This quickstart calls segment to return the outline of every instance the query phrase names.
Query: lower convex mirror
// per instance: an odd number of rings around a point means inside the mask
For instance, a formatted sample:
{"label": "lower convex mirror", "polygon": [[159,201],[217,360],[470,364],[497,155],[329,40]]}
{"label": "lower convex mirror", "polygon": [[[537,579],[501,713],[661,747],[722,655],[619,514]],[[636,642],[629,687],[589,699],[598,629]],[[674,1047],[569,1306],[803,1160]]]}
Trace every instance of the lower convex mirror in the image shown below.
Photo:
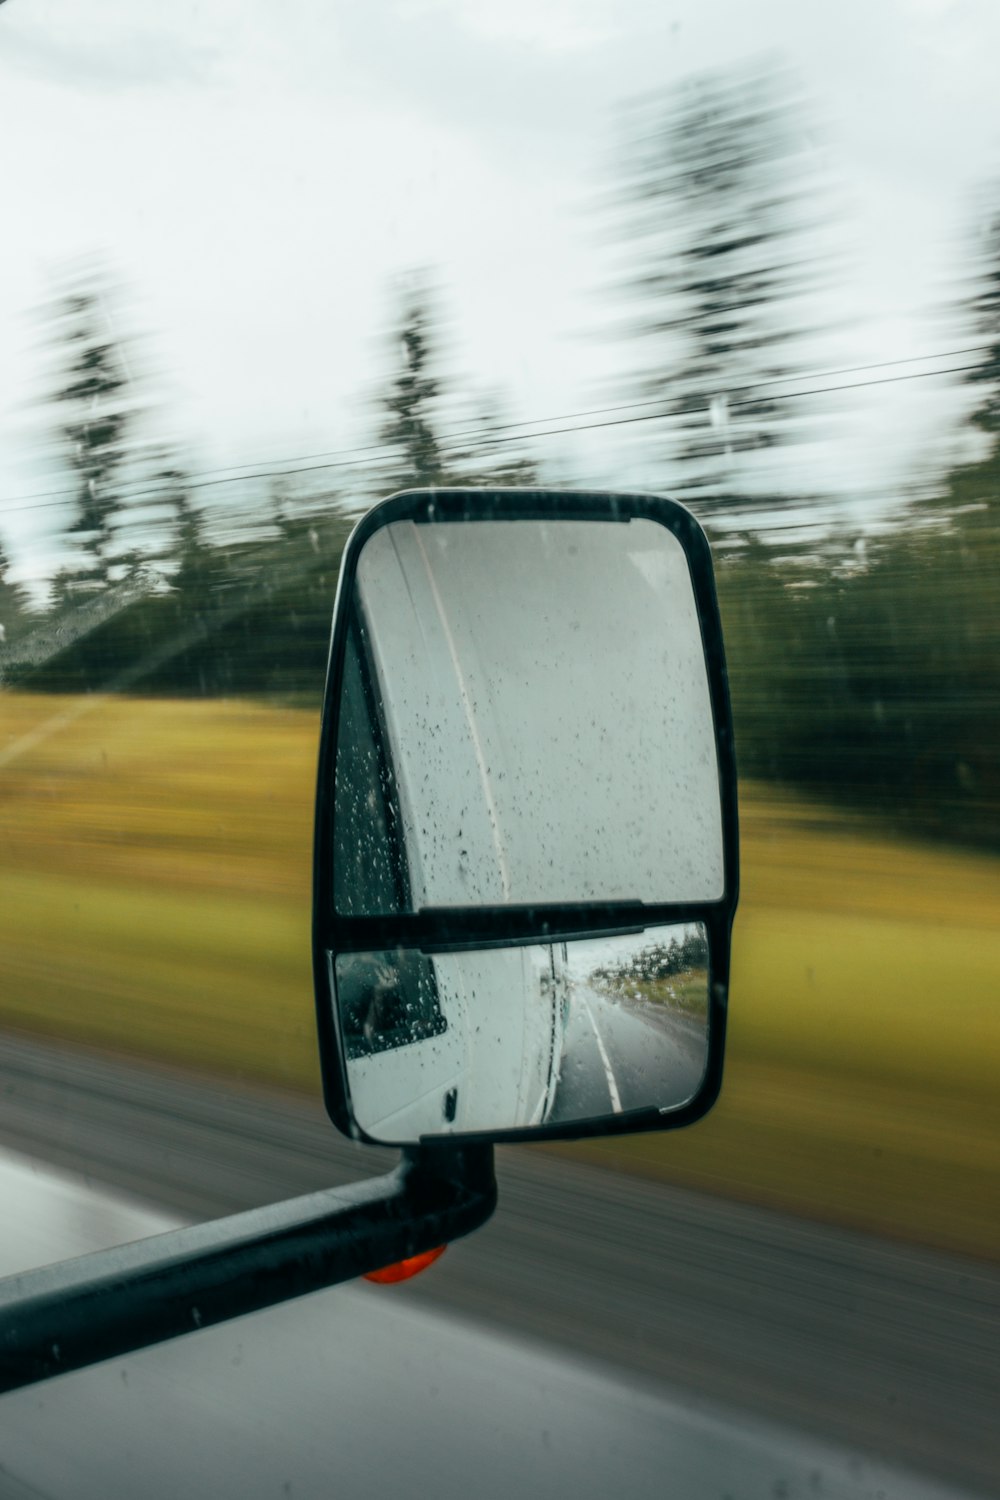
{"label": "lower convex mirror", "polygon": [[354,1118],[367,1137],[387,1143],[403,1143],[438,1133],[491,1133],[519,1127],[573,1126],[635,1111],[675,1110],[695,1097],[705,1071],[708,1052],[708,946],[704,926],[692,924],[603,939],[584,939],[454,952],[426,953],[404,949],[338,955],[334,965],[334,986]]}
{"label": "lower convex mirror", "polygon": [[346,548],[335,617],[321,741],[316,830],[314,962],[325,1094],[332,1117],[344,1130],[374,1141],[403,1144],[434,1136],[556,1137],[689,1123],[710,1107],[721,1081],[731,925],[737,893],[735,771],[721,637],[707,541],[686,509],[654,497],[514,491],[436,491],[398,495],[365,516]]}

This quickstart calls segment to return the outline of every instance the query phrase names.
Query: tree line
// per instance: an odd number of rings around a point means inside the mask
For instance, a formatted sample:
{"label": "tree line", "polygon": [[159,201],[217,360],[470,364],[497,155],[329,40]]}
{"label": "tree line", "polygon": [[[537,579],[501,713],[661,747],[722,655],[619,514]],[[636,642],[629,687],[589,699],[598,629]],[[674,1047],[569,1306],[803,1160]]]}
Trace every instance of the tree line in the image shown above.
{"label": "tree line", "polygon": [[672,936],[668,941],[647,945],[617,961],[595,968],[589,978],[600,987],[613,991],[626,990],[694,971],[707,971],[709,958],[707,940],[703,928],[693,927],[680,937]]}
{"label": "tree line", "polygon": [[409,486],[473,484],[522,485],[537,483],[538,469],[511,441],[497,442],[488,414],[468,413],[477,439],[445,442],[436,416],[446,394],[439,348],[439,318],[428,279],[414,277],[401,293],[392,343],[397,364],[379,401],[378,462],[353,473],[351,487],[298,489],[279,472],[263,486],[234,478],[237,506],[199,503],[198,483],[180,454],[142,434],[143,402],[127,375],[128,355],[109,333],[107,309],[115,293],[100,272],[91,271],[61,299],[54,316],[61,362],[52,402],[73,486],[76,507],[61,537],[62,562],[52,577],[48,609],[31,610],[25,590],[9,581],[9,560],[0,549],[0,670],[6,683],[44,691],[136,690],[149,693],[265,695],[293,702],[316,699],[323,681],[333,599],[343,546],[358,516],[379,496]]}
{"label": "tree line", "polygon": [[[710,74],[625,111],[610,222],[619,249],[616,286],[631,372],[616,393],[657,488],[683,499],[705,521],[716,548],[741,774],[822,796],[913,831],[1000,850],[1000,698],[996,668],[1000,653],[1000,200],[989,214],[956,316],[976,351],[963,375],[970,393],[968,454],[930,485],[913,477],[875,530],[845,521],[827,494],[796,492],[782,477],[782,453],[810,441],[823,417],[822,402],[803,403],[793,382],[807,372],[804,351],[835,269],[824,247],[824,183],[792,80],[771,66]],[[326,474],[200,488],[182,451],[155,437],[155,411],[109,313],[116,289],[98,273],[88,273],[60,297],[51,328],[56,369],[49,407],[73,496],[45,609],[11,580],[9,559],[0,547],[0,672],[6,682],[37,690],[261,695],[312,703],[321,688],[339,557],[353,521],[376,496],[410,485],[531,484],[546,479],[545,461],[490,411],[467,402],[458,437],[446,419],[462,406],[442,353],[440,301],[427,278],[414,278],[398,297],[384,388],[377,394],[374,456],[334,488]],[[229,488],[236,504],[212,498]]]}

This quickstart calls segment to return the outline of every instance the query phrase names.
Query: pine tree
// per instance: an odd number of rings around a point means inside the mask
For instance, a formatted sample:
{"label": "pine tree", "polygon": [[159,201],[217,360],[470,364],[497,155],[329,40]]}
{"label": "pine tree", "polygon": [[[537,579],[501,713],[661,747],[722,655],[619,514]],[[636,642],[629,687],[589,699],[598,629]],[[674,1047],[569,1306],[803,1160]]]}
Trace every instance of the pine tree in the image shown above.
{"label": "pine tree", "polygon": [[[399,363],[388,391],[381,401],[384,414],[378,437],[394,452],[387,469],[380,473],[380,484],[392,488],[455,486],[531,486],[538,483],[538,468],[502,420],[502,402],[495,394],[480,400],[477,412],[474,402],[455,400],[442,372],[440,314],[426,278],[416,278],[402,301],[396,337]],[[451,437],[441,431],[442,415],[448,409],[457,429]]]}
{"label": "pine tree", "polygon": [[1000,211],[993,211],[983,236],[979,270],[969,301],[969,308],[972,336],[985,346],[983,358],[966,375],[966,382],[976,388],[980,401],[970,420],[980,431],[994,437],[1000,435]]}
{"label": "pine tree", "polygon": [[382,402],[386,414],[380,429],[380,440],[394,451],[390,483],[396,488],[439,486],[452,482],[443,459],[440,440],[435,429],[441,393],[441,382],[436,370],[438,352],[433,301],[427,282],[422,279],[415,282],[402,300],[399,327],[396,335],[399,363],[392,383]]}
{"label": "pine tree", "polygon": [[0,545],[0,648],[16,637],[22,625],[26,611],[26,601],[24,590],[10,579],[10,566],[9,559],[1,542]]}
{"label": "pine tree", "polygon": [[55,396],[58,423],[66,448],[67,459],[76,479],[77,513],[67,532],[75,556],[57,580],[56,593],[69,596],[107,586],[118,549],[115,532],[121,506],[119,486],[121,472],[126,461],[126,441],[134,410],[123,353],[114,337],[108,321],[106,286],[99,276],[88,274],[63,297],[58,311],[57,342],[64,362]]}
{"label": "pine tree", "polygon": [[804,212],[815,167],[787,77],[769,66],[704,74],[686,82],[666,100],[645,100],[633,109],[619,197],[618,239],[627,265],[620,287],[633,310],[628,332],[646,352],[630,390],[634,399],[660,399],[667,441],[666,487],[710,513],[738,510],[744,502],[734,480],[740,456],[773,448],[792,439],[796,405],[760,386],[796,373],[795,345],[803,316],[797,302],[817,281]]}
{"label": "pine tree", "polygon": [[192,502],[189,489],[189,477],[183,467],[171,464],[162,469],[159,476],[163,487],[164,499],[170,502],[175,513],[171,541],[171,553],[175,568],[172,581],[175,589],[199,597],[209,588],[213,571],[214,549],[206,543],[204,522],[201,513]]}

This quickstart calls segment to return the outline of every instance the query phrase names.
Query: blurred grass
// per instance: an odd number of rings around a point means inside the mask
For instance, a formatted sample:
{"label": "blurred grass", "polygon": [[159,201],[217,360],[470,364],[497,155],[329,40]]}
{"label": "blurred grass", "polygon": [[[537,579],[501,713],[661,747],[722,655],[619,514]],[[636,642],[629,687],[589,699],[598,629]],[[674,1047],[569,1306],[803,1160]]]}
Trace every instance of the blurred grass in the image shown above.
{"label": "blurred grass", "polygon": [[0,1023],[300,1090],[319,1088],[309,958],[312,812],[318,716],[312,713],[222,702],[63,699],[3,694],[0,708]]}
{"label": "blurred grass", "polygon": [[1000,860],[870,836],[856,820],[752,787],[741,788],[743,888],[734,936],[726,1074],[722,1095],[712,1114],[692,1130],[572,1148],[604,1163],[829,1220],[995,1259],[1000,1255],[1000,922]]}
{"label": "blurred grass", "polygon": [[[743,896],[735,930],[727,1075],[721,1102],[695,1130],[559,1149],[625,1169],[994,1259],[1000,1250],[1000,1024],[1000,861],[878,837],[863,821],[748,785],[742,788]],[[309,954],[311,823],[317,723],[314,713],[239,703],[80,699],[3,694],[0,708],[0,1024],[301,1091],[318,1089]]]}

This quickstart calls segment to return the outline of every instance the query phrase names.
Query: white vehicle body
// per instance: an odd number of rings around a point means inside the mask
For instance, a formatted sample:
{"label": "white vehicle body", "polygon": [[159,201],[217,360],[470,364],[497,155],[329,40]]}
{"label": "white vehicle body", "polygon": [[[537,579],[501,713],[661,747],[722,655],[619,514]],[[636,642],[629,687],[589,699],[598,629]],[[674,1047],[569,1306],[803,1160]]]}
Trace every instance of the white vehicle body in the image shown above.
{"label": "white vehicle body", "polygon": [[[512,844],[519,834],[498,806],[494,786],[517,774],[499,707],[490,693],[477,692],[469,680],[467,655],[456,648],[456,637],[475,640],[476,621],[458,617],[462,604],[450,590],[447,604],[437,586],[418,528],[409,523],[378,534],[367,544],[373,553],[365,574],[364,669],[372,677],[383,717],[381,729],[403,829],[440,830],[439,835],[405,840],[406,883],[414,911],[429,905],[503,902],[510,897]],[[559,1079],[566,1005],[559,946],[536,944],[517,947],[427,955],[436,989],[434,1033],[352,1059],[349,1068],[354,1113],[372,1137],[405,1141],[449,1126],[458,1132],[543,1123],[551,1109]],[[439,690],[431,701],[398,691],[400,680],[426,684],[430,663]],[[417,648],[421,669],[407,674],[406,656]]]}

